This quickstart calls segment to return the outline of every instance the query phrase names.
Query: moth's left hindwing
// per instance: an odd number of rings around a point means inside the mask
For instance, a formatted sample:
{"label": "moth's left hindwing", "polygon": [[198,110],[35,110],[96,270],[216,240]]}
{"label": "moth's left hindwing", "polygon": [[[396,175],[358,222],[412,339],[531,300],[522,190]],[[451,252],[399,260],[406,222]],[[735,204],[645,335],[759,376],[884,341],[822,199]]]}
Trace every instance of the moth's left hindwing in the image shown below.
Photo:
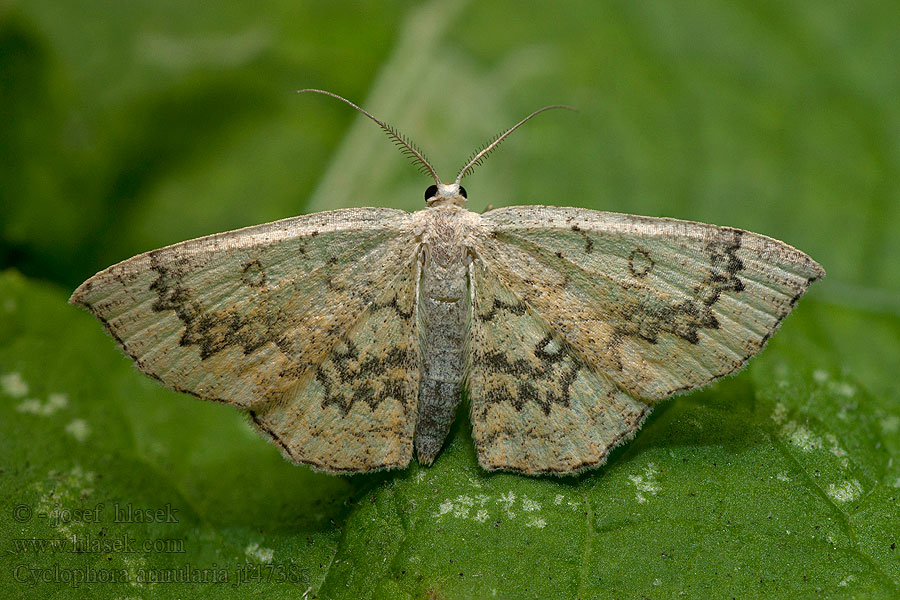
{"label": "moth's left hindwing", "polygon": [[567,474],[604,464],[611,449],[632,437],[651,410],[649,406],[628,396],[612,380],[588,365],[555,329],[489,271],[482,260],[475,259],[472,270],[475,293],[468,386],[471,399],[473,435],[480,464],[487,470],[504,469],[531,474],[546,473]]}
{"label": "moth's left hindwing", "polygon": [[767,237],[739,230],[671,219],[658,219],[562,207],[522,206],[496,209],[482,215],[472,271],[475,302],[469,384],[472,406],[473,435],[482,467],[531,473],[571,473],[604,463],[610,449],[633,436],[657,399],[701,386],[742,367],[762,347],[812,281],[824,275],[822,268],[799,250]]}
{"label": "moth's left hindwing", "polygon": [[[414,295],[415,240],[409,226],[409,214],[397,209],[367,208],[323,212],[196,239],[139,255],[102,271],[82,284],[69,300],[90,309],[142,371],[176,390],[249,409],[257,426],[271,435],[290,459],[330,471],[350,471],[405,466],[411,456],[418,376],[415,348]],[[310,430],[301,437],[292,423],[298,419],[310,424]]]}

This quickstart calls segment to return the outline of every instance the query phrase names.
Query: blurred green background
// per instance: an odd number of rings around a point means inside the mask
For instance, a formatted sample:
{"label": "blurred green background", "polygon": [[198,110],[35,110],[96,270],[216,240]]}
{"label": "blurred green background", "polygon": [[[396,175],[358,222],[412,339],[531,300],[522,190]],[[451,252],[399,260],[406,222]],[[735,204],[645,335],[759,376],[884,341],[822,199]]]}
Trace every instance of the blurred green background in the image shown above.
{"label": "blurred green background", "polygon": [[452,178],[472,150],[535,108],[549,103],[569,103],[581,113],[547,113],[516,134],[466,182],[473,206],[544,203],[701,220],[763,232],[803,249],[828,268],[829,283],[875,291],[900,288],[900,200],[897,187],[900,73],[896,2],[691,2],[517,3],[411,2],[120,2],[34,0],[4,5],[0,35],[2,85],[0,145],[0,261],[29,275],[72,287],[101,268],[137,253],[192,237],[327,208],[372,204],[418,210],[427,180],[410,167],[375,127],[344,106],[327,98],[293,95],[301,87],[323,87],[355,100],[414,139],[445,178]]}
{"label": "blurred green background", "polygon": [[[380,2],[32,0],[0,3],[0,270],[9,269],[3,306],[29,307],[29,316],[0,315],[0,376],[23,373],[33,395],[67,388],[72,411],[89,420],[95,434],[80,445],[9,401],[0,443],[3,512],[20,498],[39,500],[84,470],[107,475],[95,495],[154,505],[177,498],[198,565],[232,556],[296,560],[307,570],[309,586],[251,586],[227,591],[237,597],[470,597],[788,597],[896,597],[900,592],[900,446],[897,442],[900,354],[900,4],[894,1],[500,2]],[[375,125],[334,99],[293,93],[304,86],[331,90],[357,102],[413,139],[445,179],[452,179],[473,150],[539,106],[565,102],[580,111],[544,113],[520,130],[465,181],[472,210],[515,204],[568,205],[729,225],[779,238],[813,256],[828,271],[747,373],[662,406],[636,439],[596,473],[568,481],[485,474],[475,464],[464,416],[454,430],[442,464],[387,476],[332,478],[290,466],[248,430],[236,411],[167,392],[136,374],[91,318],[62,303],[75,286],[97,271],[134,254],[190,238],[319,210],[370,205],[419,210],[430,179],[415,171]],[[476,515],[481,491],[511,524],[536,502],[551,524],[513,530],[459,515]],[[220,594],[224,587],[170,587],[154,591],[160,596]],[[50,588],[15,586],[11,595],[40,597]],[[90,596],[121,595],[115,586],[82,590]]]}

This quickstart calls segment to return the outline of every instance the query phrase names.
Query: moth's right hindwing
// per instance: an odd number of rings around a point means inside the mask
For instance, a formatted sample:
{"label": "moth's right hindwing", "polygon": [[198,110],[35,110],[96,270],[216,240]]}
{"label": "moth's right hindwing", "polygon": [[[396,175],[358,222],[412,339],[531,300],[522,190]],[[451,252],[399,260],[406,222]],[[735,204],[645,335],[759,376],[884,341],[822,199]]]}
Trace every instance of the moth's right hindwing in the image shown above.
{"label": "moth's right hindwing", "polygon": [[[370,208],[323,212],[192,240],[140,255],[100,272],[80,286],[69,301],[90,308],[141,370],[170,387],[202,398],[265,410],[291,402],[310,419],[320,412],[320,423],[347,416],[345,408],[310,394],[314,389],[306,388],[326,362],[340,354],[341,344],[354,336],[375,336],[366,342],[407,355],[406,341],[390,328],[370,330],[372,322],[361,323],[362,318],[391,320],[390,311],[408,314],[416,288],[405,275],[415,261],[415,243],[407,212],[392,209]],[[403,409],[392,412],[380,426],[407,430],[415,414],[415,392],[410,390],[410,380],[417,377],[417,364],[400,358],[393,367],[370,380],[360,377],[359,384],[387,388]],[[372,460],[388,467],[404,458],[396,449]],[[333,465],[322,462],[316,465],[324,469],[352,469],[345,464]],[[301,448],[290,457],[304,463]],[[385,295],[392,285],[395,295],[388,301]],[[257,411],[258,420],[268,413]]]}
{"label": "moth's right hindwing", "polygon": [[251,414],[254,424],[273,438],[288,458],[330,472],[361,472],[406,466],[412,457],[420,373],[415,318],[416,264],[411,261],[400,269],[392,281],[377,288],[379,294],[356,319],[351,327],[339,335],[326,357],[279,398],[253,408]]}

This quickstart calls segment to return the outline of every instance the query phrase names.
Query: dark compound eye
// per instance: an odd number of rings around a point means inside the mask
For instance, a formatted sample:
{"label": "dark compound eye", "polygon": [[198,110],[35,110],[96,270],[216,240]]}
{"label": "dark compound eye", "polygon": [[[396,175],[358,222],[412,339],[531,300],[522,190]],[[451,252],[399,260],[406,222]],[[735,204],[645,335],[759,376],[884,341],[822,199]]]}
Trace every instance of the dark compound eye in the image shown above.
{"label": "dark compound eye", "polygon": [[467,193],[464,187],[460,186],[459,189],[459,193],[465,198],[467,198]]}
{"label": "dark compound eye", "polygon": [[424,197],[427,200],[436,195],[438,189],[436,185],[431,185],[426,189]]}

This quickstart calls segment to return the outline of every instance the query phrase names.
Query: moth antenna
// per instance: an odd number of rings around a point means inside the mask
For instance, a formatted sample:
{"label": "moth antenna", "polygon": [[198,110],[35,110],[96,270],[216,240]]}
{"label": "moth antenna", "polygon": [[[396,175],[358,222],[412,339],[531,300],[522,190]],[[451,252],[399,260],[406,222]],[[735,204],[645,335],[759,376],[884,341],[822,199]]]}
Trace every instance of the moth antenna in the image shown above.
{"label": "moth antenna", "polygon": [[437,184],[441,183],[434,169],[423,155],[406,136],[393,127],[381,121],[359,106],[343,97],[328,91],[316,89],[301,89],[296,93],[306,93],[311,92],[329,96],[347,104],[376,123],[392,140],[402,153],[416,163],[420,171],[431,176]]}
{"label": "moth antenna", "polygon": [[575,108],[565,105],[549,105],[535,111],[504,132],[495,136],[479,150],[472,154],[467,164],[462,169],[454,182],[458,185],[463,177],[473,172],[475,168],[481,164],[492,151],[496,149],[503,140],[519,127],[529,120],[542,112],[552,109],[565,109],[578,112]]}

